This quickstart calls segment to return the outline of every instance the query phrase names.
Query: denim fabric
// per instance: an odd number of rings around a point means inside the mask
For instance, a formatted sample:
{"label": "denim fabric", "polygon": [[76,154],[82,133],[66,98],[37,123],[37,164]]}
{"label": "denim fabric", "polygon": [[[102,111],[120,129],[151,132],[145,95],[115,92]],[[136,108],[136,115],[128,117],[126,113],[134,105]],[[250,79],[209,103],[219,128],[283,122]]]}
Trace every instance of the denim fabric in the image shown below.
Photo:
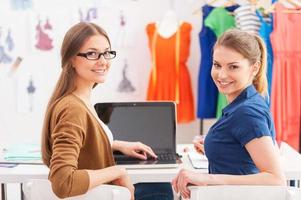
{"label": "denim fabric", "polygon": [[138,183],[134,185],[135,187],[135,200],[173,200],[173,191],[170,183]]}

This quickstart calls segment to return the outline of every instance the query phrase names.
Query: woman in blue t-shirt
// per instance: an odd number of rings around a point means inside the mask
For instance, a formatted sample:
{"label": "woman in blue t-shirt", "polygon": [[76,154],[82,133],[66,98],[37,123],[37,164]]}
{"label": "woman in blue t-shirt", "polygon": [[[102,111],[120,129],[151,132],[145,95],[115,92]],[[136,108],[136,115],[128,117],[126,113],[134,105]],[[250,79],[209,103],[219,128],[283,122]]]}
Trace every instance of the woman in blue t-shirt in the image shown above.
{"label": "woman in blue t-shirt", "polygon": [[225,95],[229,104],[223,109],[222,116],[211,128],[208,133],[204,142],[205,148],[205,152],[209,162],[209,174],[203,174],[184,169],[181,170],[172,182],[174,189],[186,198],[191,196],[187,184],[199,185],[285,185],[286,183],[284,175],[280,165],[278,147],[275,141],[275,132],[274,125],[269,108],[265,99],[267,92],[266,61],[266,48],[264,43],[260,37],[252,34],[235,29],[233,29],[224,33],[217,41],[214,47],[213,60],[213,65],[211,71],[211,75],[220,93]]}

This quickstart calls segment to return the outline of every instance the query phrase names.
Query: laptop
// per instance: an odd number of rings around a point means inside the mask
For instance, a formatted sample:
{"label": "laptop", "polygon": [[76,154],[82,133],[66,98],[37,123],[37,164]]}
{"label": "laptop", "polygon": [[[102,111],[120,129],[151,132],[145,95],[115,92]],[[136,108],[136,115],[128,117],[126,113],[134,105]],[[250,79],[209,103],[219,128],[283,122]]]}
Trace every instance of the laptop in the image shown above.
{"label": "laptop", "polygon": [[114,157],[117,165],[121,165],[127,168],[173,168],[177,167],[181,161],[176,153],[176,124],[175,103],[171,102],[114,102],[112,103],[99,103],[95,104],[96,111],[100,119],[109,127],[113,134],[114,140],[120,140],[134,142],[139,141],[151,147],[158,157],[157,159],[150,158],[146,160],[142,160],[124,155],[120,152],[114,152]]}

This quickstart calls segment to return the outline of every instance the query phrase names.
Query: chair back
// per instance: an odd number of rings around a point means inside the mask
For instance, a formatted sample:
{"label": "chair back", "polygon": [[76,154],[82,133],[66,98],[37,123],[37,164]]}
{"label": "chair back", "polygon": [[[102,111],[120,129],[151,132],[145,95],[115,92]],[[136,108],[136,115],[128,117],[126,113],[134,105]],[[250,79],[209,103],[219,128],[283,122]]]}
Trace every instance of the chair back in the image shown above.
{"label": "chair back", "polygon": [[191,192],[191,196],[190,200],[242,200],[240,199],[249,200],[255,200],[253,199],[260,200],[301,200],[301,192],[300,188],[287,187],[283,186],[255,186],[229,185],[224,186],[193,186],[189,187]]}
{"label": "chair back", "polygon": [[[93,200],[97,199],[106,200],[130,200],[130,193],[128,189],[124,187],[112,185],[107,185],[103,184],[96,187],[90,190],[85,194],[67,198],[64,199],[69,200]],[[49,200],[57,200],[61,199],[59,198],[53,193],[50,181],[46,179],[32,179],[25,183],[24,183],[22,188],[26,200],[34,200],[38,199]]]}

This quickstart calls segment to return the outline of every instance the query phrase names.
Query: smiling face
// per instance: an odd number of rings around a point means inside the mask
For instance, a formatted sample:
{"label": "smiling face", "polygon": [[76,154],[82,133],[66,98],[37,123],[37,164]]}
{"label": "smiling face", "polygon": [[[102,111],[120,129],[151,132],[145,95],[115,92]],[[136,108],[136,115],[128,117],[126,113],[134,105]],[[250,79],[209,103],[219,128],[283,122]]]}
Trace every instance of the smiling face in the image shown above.
{"label": "smiling face", "polygon": [[258,71],[258,63],[251,65],[248,60],[239,53],[229,48],[222,46],[218,46],[214,49],[213,58],[213,65],[211,71],[211,75],[220,93],[225,95],[229,103],[233,101],[244,89],[251,85],[253,80],[255,76]]}
{"label": "smiling face", "polygon": [[[80,56],[75,56],[72,61],[72,64],[75,69],[76,73],[75,78],[76,85],[80,84],[84,84],[90,86],[88,87],[92,87],[95,83],[101,83],[105,82],[108,71],[110,67],[110,61],[104,58],[104,56],[99,56],[101,57],[97,60],[88,60],[87,58]],[[86,53],[93,54],[93,52],[98,53],[102,53],[106,51],[110,51],[110,45],[107,39],[102,35],[94,35],[87,39],[83,45],[80,49],[79,53]]]}

